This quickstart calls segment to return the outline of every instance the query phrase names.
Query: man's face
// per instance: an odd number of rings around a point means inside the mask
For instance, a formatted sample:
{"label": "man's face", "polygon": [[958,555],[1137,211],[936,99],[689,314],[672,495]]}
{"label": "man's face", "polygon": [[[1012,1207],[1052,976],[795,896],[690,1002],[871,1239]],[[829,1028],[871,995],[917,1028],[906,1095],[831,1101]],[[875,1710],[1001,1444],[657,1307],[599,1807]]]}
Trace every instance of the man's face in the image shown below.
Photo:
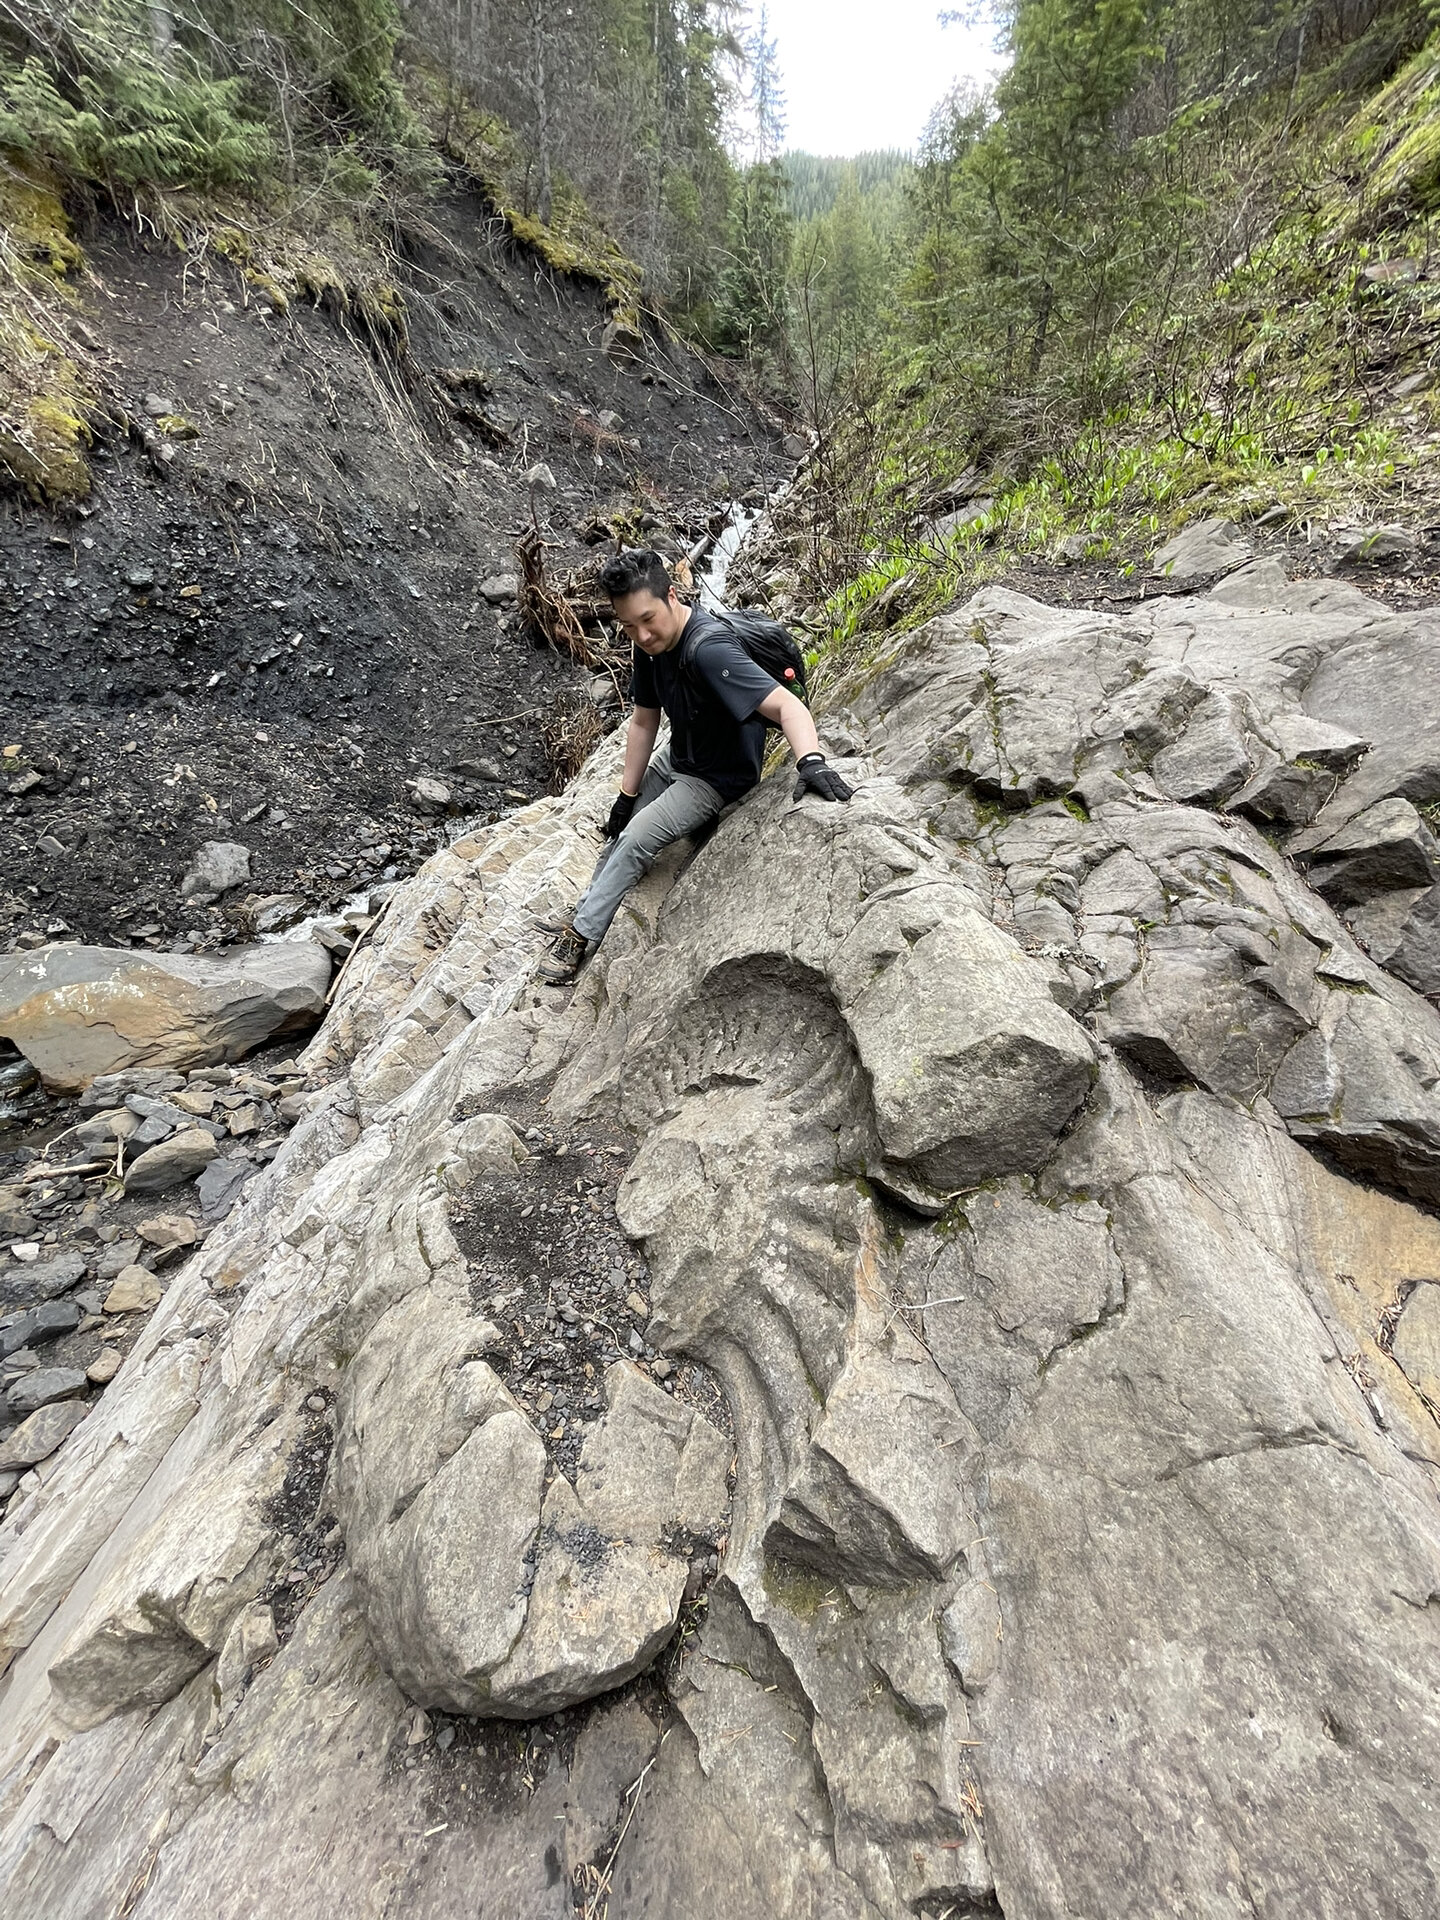
{"label": "man's face", "polygon": [[647,588],[612,599],[612,608],[616,621],[629,639],[647,655],[654,656],[666,652],[676,644],[690,611],[680,602],[672,587],[667,599],[660,599]]}

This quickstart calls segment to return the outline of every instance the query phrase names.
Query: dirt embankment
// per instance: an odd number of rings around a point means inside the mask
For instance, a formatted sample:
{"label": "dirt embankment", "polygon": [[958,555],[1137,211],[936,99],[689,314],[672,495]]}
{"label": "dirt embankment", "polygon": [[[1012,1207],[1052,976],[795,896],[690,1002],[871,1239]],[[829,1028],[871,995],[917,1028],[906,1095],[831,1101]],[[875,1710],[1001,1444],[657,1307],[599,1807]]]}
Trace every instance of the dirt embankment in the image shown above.
{"label": "dirt embankment", "polygon": [[[97,429],[93,498],[63,519],[10,499],[0,519],[0,952],[49,932],[113,944],[209,945],[248,930],[244,898],[295,892],[312,908],[409,869],[450,829],[405,786],[422,773],[441,777],[455,810],[484,818],[545,790],[550,777],[542,720],[587,698],[584,675],[527,637],[500,578],[514,572],[513,539],[535,514],[561,573],[590,557],[582,536],[625,513],[627,530],[680,550],[724,501],[765,486],[780,469],[775,436],[683,349],[655,338],[620,359],[601,347],[608,315],[599,288],[554,277],[497,230],[479,199],[456,192],[408,242],[398,278],[409,333],[406,351],[376,350],[343,315],[276,304],[222,258],[194,259],[124,227],[88,233],[88,319],[128,418]],[[185,902],[179,884],[197,846],[238,840],[250,850],[251,881],[209,908]]]}

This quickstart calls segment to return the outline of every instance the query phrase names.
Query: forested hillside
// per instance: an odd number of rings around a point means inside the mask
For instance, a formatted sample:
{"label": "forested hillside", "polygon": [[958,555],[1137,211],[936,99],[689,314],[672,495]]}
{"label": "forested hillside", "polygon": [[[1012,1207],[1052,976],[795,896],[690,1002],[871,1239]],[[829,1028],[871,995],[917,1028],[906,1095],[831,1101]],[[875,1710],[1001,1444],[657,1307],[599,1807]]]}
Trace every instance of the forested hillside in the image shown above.
{"label": "forested hillside", "polygon": [[[1199,6],[1184,0],[1018,0],[998,16],[1009,65],[990,93],[957,86],[925,131],[885,270],[862,239],[863,270],[837,298],[833,270],[848,248],[831,243],[825,271],[794,255],[789,283],[797,381],[822,415],[828,438],[793,512],[807,516],[790,552],[810,596],[835,597],[823,624],[848,630],[882,594],[887,618],[942,604],[964,578],[1023,554],[1132,558],[1155,547],[1192,505],[1253,517],[1277,508],[1319,526],[1347,514],[1427,513],[1440,296],[1433,259],[1440,194],[1440,49],[1427,8],[1409,1]],[[970,517],[937,544],[926,529],[959,508]],[[815,191],[809,162],[797,167],[797,200],[809,206]]]}

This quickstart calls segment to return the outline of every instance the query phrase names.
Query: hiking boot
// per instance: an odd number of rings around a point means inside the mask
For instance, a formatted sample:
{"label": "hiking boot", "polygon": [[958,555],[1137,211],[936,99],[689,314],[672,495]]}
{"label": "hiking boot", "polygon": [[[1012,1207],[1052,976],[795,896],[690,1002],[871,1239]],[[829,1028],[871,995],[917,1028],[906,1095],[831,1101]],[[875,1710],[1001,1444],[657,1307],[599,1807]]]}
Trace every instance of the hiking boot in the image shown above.
{"label": "hiking boot", "polygon": [[551,984],[568,984],[574,980],[586,962],[590,950],[588,941],[571,926],[565,924],[554,939],[549,954],[542,958],[539,964],[539,974]]}

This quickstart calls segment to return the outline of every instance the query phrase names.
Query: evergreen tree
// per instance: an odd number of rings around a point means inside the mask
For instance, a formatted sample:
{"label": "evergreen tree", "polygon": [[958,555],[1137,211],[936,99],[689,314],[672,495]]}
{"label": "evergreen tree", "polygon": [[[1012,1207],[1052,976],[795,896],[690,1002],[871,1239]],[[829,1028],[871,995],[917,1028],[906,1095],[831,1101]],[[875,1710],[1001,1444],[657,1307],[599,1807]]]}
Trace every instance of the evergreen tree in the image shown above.
{"label": "evergreen tree", "polygon": [[757,22],[746,43],[746,51],[751,75],[749,97],[753,118],[754,153],[756,162],[763,165],[777,159],[784,145],[786,130],[786,104],[776,41],[769,31],[768,8],[762,1]]}
{"label": "evergreen tree", "polygon": [[753,164],[740,178],[732,205],[727,267],[722,280],[716,342],[731,352],[773,363],[784,358],[789,320],[788,280],[793,246],[793,223],[788,210],[786,182],[781,164],[775,160]]}

